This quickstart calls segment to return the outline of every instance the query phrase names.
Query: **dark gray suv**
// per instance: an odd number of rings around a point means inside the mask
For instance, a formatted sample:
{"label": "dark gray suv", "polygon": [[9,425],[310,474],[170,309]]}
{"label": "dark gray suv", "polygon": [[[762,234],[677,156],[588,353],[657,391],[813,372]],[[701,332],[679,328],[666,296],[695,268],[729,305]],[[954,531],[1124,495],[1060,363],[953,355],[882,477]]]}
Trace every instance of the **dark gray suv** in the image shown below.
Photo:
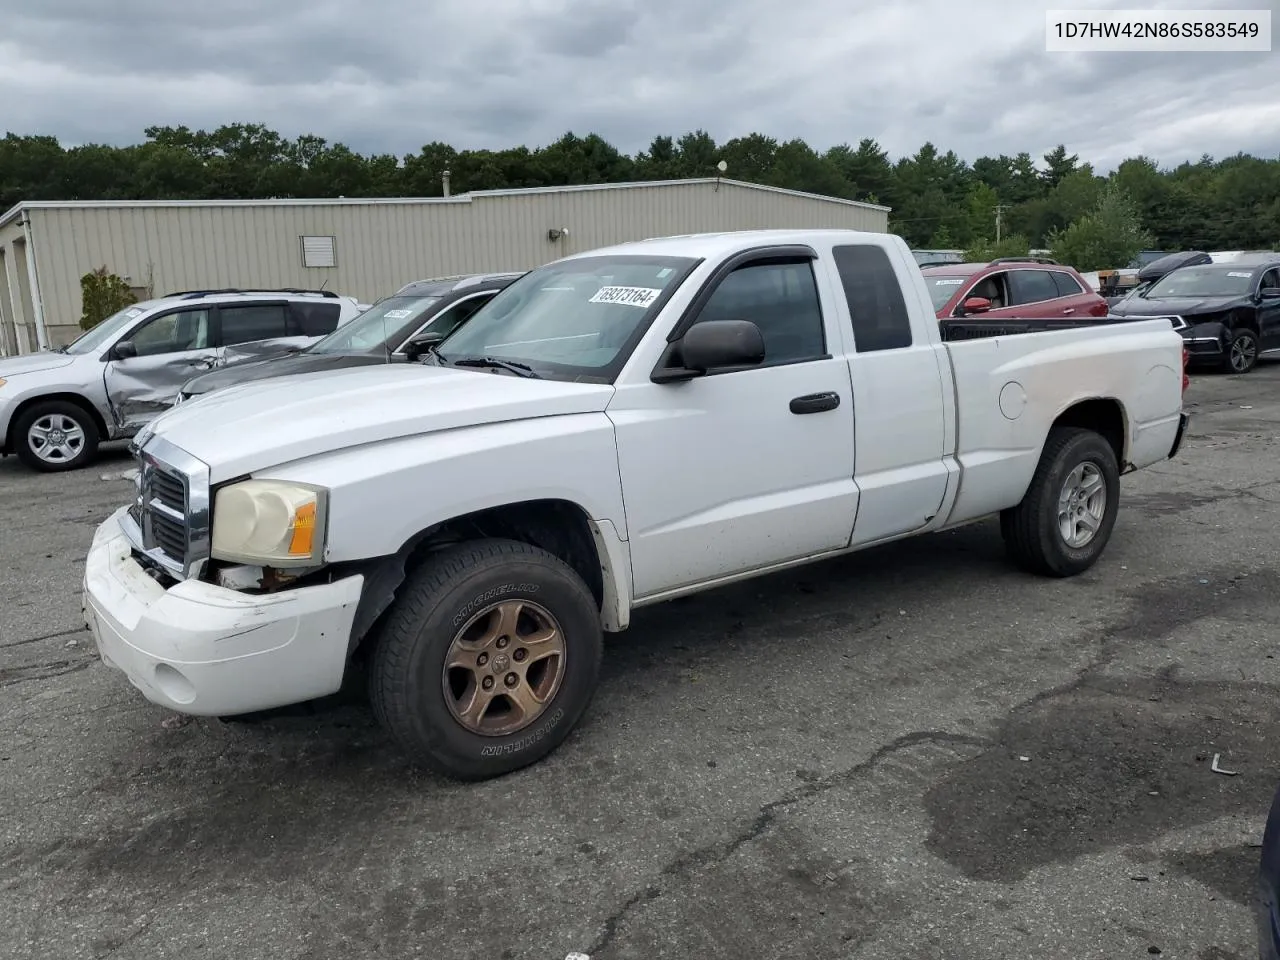
{"label": "dark gray suv", "polygon": [[235,384],[278,377],[367,365],[407,362],[416,359],[427,346],[445,337],[523,273],[490,273],[427,279],[411,282],[331,334],[305,348],[232,364],[187,380],[174,404]]}

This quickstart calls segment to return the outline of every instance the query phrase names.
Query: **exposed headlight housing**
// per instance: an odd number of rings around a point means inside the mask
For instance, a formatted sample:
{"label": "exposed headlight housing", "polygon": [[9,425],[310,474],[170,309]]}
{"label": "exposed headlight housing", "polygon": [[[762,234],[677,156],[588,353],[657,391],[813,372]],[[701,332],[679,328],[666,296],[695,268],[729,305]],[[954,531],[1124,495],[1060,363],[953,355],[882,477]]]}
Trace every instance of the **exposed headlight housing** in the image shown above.
{"label": "exposed headlight housing", "polygon": [[303,484],[272,480],[247,480],[224,487],[217,492],[214,503],[211,554],[214,559],[270,567],[310,567],[322,565],[324,547],[327,495],[324,489]]}

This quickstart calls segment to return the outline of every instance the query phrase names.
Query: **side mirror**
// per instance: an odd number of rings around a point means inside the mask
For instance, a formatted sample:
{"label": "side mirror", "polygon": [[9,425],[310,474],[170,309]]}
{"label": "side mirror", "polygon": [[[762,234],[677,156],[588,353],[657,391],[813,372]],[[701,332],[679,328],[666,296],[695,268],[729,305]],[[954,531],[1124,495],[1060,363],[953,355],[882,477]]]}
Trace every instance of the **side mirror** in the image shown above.
{"label": "side mirror", "polygon": [[724,320],[697,323],[688,330],[680,342],[679,350],[684,368],[700,373],[719,368],[758,365],[765,359],[765,347],[761,331],[755,323],[745,320]]}
{"label": "side mirror", "polygon": [[1261,289],[1259,292],[1260,299],[1268,300],[1275,299],[1280,299],[1280,287],[1267,287]]}
{"label": "side mirror", "polygon": [[972,313],[985,313],[991,309],[991,302],[988,298],[980,297],[970,297],[963,302],[961,315]]}
{"label": "side mirror", "polygon": [[116,359],[121,360],[129,359],[137,357],[137,350],[135,345],[130,341],[125,340],[117,343],[114,349],[114,355]]}
{"label": "side mirror", "polygon": [[422,334],[409,340],[404,347],[404,353],[411,362],[418,360],[446,338],[440,332],[432,332]]}

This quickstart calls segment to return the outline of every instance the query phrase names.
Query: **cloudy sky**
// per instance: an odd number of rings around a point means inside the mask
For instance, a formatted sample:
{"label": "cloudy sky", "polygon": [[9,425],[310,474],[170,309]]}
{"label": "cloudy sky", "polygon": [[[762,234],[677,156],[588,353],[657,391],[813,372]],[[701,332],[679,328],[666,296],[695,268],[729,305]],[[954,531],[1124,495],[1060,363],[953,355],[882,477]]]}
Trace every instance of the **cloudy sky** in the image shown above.
{"label": "cloudy sky", "polygon": [[[896,157],[929,140],[966,158],[1027,150],[1037,157],[1060,142],[1103,169],[1140,152],[1170,164],[1206,153],[1280,155],[1280,53],[1045,53],[1045,10],[1054,4],[1025,0],[788,0],[212,0],[0,0],[0,131],[57,135],[63,142],[139,142],[150,123],[211,127],[227,122],[263,122],[289,136],[311,132],[365,151],[412,152],[431,139],[471,148],[545,143],[566,131],[597,132],[630,154],[646,147],[654,136],[704,128],[721,141],[756,130],[783,140],[801,136],[817,148],[873,136]],[[1156,4],[1074,1],[1074,8],[1190,7],[1270,9],[1280,30],[1280,0],[1204,0]]]}

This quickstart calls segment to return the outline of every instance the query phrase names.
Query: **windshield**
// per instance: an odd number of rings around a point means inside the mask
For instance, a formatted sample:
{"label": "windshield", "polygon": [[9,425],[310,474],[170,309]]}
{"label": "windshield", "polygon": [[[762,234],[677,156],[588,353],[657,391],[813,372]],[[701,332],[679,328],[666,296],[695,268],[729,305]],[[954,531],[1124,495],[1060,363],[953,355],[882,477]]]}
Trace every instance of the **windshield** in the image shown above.
{"label": "windshield", "polygon": [[103,348],[117,336],[132,325],[146,310],[134,303],[102,321],[64,348],[63,352],[77,355],[90,353]]}
{"label": "windshield", "polygon": [[1216,266],[1185,267],[1174,271],[1152,284],[1142,295],[1146,299],[1234,297],[1245,296],[1252,291],[1253,270]]}
{"label": "windshield", "polygon": [[542,376],[612,382],[664,301],[664,294],[674,290],[698,261],[689,258],[634,255],[613,255],[564,260],[536,269],[513,283],[477,311],[470,320],[445,340],[436,351],[441,362],[448,364],[465,357],[490,357],[527,365]]}
{"label": "windshield", "polygon": [[439,301],[439,296],[411,297],[391,296],[375,304],[368,310],[312,345],[306,352],[319,354],[362,353],[392,350],[415,329],[428,309]]}
{"label": "windshield", "polygon": [[926,283],[928,287],[935,312],[940,310],[957,291],[968,278],[951,276],[926,276]]}

